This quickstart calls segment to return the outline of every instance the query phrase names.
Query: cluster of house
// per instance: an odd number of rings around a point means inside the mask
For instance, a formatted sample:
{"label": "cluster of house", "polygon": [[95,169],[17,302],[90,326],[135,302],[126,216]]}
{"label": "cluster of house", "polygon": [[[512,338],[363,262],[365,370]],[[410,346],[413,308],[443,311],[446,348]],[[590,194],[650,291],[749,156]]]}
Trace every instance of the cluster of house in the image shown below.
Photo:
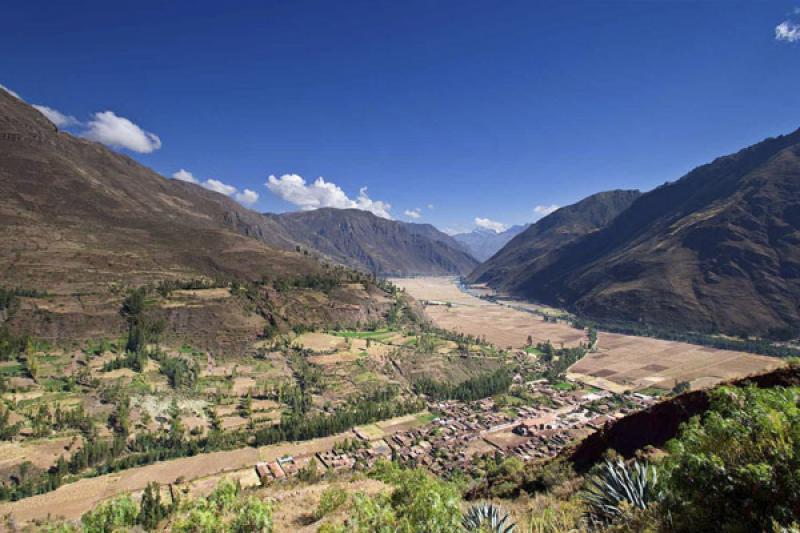
{"label": "cluster of house", "polygon": [[323,469],[338,471],[373,465],[380,458],[393,458],[406,464],[424,467],[439,475],[449,475],[456,471],[467,472],[472,470],[475,456],[487,455],[516,456],[525,461],[554,457],[570,443],[633,411],[647,407],[655,402],[656,398],[640,394],[613,395],[607,392],[593,392],[585,390],[560,390],[542,379],[521,384],[532,396],[546,399],[538,404],[511,408],[500,407],[491,397],[475,402],[444,401],[430,402],[429,409],[438,416],[427,426],[396,433],[383,439],[374,440],[357,429],[353,430],[354,440],[361,444],[343,449],[332,449],[302,458],[285,457],[275,461],[256,465],[256,470],[262,481],[278,480],[292,477],[314,457]]}
{"label": "cluster of house", "polygon": [[301,469],[305,468],[313,458],[313,454],[303,457],[296,457],[288,455],[271,462],[260,462],[255,465],[256,473],[263,484],[268,481],[287,479],[296,476]]}
{"label": "cluster of house", "polygon": [[312,454],[306,454],[302,456],[294,456],[288,455],[270,462],[260,462],[255,465],[256,473],[262,483],[293,478],[314,459],[321,470],[340,471],[351,470],[357,467],[368,467],[373,465],[381,458],[390,459],[392,455],[392,448],[383,440],[369,441],[367,437],[354,430],[353,435],[364,443],[363,447],[346,450],[336,449],[336,448]]}
{"label": "cluster of house", "polygon": [[389,442],[393,448],[395,457],[408,464],[423,466],[438,474],[447,474],[458,471],[469,472],[475,455],[495,454],[503,456],[514,455],[526,461],[553,457],[569,444],[604,426],[608,423],[631,412],[648,406],[655,402],[655,398],[639,394],[627,394],[615,397],[609,393],[580,390],[566,391],[555,389],[544,380],[524,384],[530,392],[548,397],[547,405],[525,406],[512,409],[502,409],[490,398],[470,403],[450,401],[430,403],[430,409],[440,415],[429,426],[392,436]]}

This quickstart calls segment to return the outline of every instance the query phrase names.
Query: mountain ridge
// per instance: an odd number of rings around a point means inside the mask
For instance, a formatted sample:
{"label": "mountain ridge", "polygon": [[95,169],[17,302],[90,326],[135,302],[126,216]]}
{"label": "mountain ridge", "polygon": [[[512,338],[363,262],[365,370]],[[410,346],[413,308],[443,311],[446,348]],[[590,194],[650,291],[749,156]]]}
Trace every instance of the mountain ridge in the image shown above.
{"label": "mountain ridge", "polygon": [[366,211],[351,209],[320,208],[314,210],[275,214],[263,214],[266,218],[281,226],[288,236],[294,241],[354,268],[380,274],[410,275],[415,274],[438,275],[464,275],[479,264],[462,245],[430,224],[408,223],[384,219]]}
{"label": "mountain ridge", "polygon": [[800,129],[786,135],[769,138],[692,170],[681,178],[643,194],[607,226],[564,247],[547,265],[510,283],[488,280],[518,295],[562,305],[590,318],[644,323],[670,328],[738,334],[765,334],[777,328],[794,327],[800,322]]}

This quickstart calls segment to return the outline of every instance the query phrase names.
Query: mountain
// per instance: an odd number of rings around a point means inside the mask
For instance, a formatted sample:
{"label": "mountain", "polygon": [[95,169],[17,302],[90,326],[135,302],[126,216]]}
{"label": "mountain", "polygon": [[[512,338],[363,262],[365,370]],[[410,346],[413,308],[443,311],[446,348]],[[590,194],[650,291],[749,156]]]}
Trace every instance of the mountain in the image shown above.
{"label": "mountain", "polygon": [[292,240],[353,268],[384,274],[396,274],[459,275],[468,273],[477,266],[477,262],[459,242],[428,224],[417,224],[388,220],[362,210],[324,208],[316,210],[264,215],[269,221],[281,227],[282,231]]}
{"label": "mountain", "polygon": [[497,232],[483,228],[477,228],[470,232],[453,235],[453,238],[466,246],[472,256],[481,261],[485,261],[491,257],[514,237],[526,229],[529,225],[515,225],[502,232]]}
{"label": "mountain", "polygon": [[5,284],[32,284],[93,285],[104,282],[142,283],[166,277],[225,274],[259,278],[264,273],[292,273],[314,271],[321,267],[302,255],[275,249],[292,246],[270,220],[242,207],[231,199],[193,184],[166,179],[132,160],[101,145],[60,132],[40,112],[0,90],[0,266]]}
{"label": "mountain", "polygon": [[470,280],[475,283],[486,283],[499,290],[512,293],[520,293],[520,288],[527,280],[559,257],[559,252],[565,247],[576,240],[606,226],[621,212],[625,210],[641,194],[637,190],[616,190],[595,194],[575,204],[561,208],[531,225],[524,231],[512,239],[496,254],[470,274]]}
{"label": "mountain", "polygon": [[[683,177],[640,196],[605,227],[565,246],[543,266],[526,273],[514,270],[488,281],[524,296],[564,305],[588,317],[653,324],[666,327],[743,334],[763,334],[780,329],[796,328],[800,321],[800,129],[790,134],[769,139],[699,167]],[[499,282],[510,273],[514,280]]]}
{"label": "mountain", "polygon": [[[0,89],[0,287],[22,289],[23,294],[44,294],[24,299],[14,316],[0,315],[0,332],[7,324],[14,330],[45,338],[106,338],[123,335],[125,325],[119,312],[125,289],[167,281],[186,283],[197,278],[287,281],[274,290],[270,283],[246,294],[221,294],[213,298],[197,298],[189,304],[161,299],[153,312],[165,320],[167,335],[196,345],[219,348],[246,347],[267,327],[289,328],[296,324],[354,324],[380,320],[387,315],[392,301],[384,291],[364,280],[363,284],[347,283],[365,277],[333,268],[294,250],[296,245],[279,224],[221,195],[190,183],[166,179],[129,158],[96,143],[61,132],[38,111]],[[315,292],[304,287],[324,287]]]}

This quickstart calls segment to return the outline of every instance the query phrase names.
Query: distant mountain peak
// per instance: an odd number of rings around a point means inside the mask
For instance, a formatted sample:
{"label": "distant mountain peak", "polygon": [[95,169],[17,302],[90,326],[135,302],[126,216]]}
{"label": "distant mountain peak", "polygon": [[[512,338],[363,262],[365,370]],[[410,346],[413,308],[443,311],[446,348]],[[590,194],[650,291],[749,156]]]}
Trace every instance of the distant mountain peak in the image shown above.
{"label": "distant mountain peak", "polygon": [[470,232],[462,233],[453,235],[453,238],[460,242],[468,249],[472,256],[481,261],[485,261],[491,257],[515,236],[525,230],[529,225],[515,225],[502,232],[498,232],[489,228],[477,227]]}

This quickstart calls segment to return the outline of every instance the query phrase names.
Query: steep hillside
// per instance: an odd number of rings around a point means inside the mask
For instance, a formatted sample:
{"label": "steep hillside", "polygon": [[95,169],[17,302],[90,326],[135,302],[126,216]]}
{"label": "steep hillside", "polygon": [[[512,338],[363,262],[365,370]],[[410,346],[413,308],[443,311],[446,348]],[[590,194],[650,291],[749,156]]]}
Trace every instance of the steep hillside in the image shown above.
{"label": "steep hillside", "polygon": [[100,145],[59,132],[41,113],[0,90],[0,269],[4,283],[25,286],[80,285],[123,280],[131,284],[171,276],[226,273],[254,278],[269,273],[302,273],[319,269],[318,265],[298,254],[278,251],[244,235],[252,236],[275,245],[290,246],[270,221],[242,207],[228,198],[195,185],[166,179],[133,161]]}
{"label": "steep hillside", "polygon": [[311,211],[264,215],[267,219],[279,225],[288,237],[294,241],[324,254],[351,267],[384,274],[430,274],[434,275],[453,274],[466,274],[476,266],[477,262],[457,241],[428,224],[416,224],[387,220],[362,210],[325,208]]}
{"label": "steep hillside", "polygon": [[513,238],[525,230],[530,225],[515,225],[505,231],[501,232],[497,232],[483,228],[478,228],[470,232],[453,235],[454,239],[466,246],[471,255],[480,261],[487,261]]}
{"label": "steep hillside", "polygon": [[792,134],[769,139],[696,169],[680,179],[641,196],[606,227],[567,246],[544,268],[537,269],[503,284],[519,294],[564,305],[588,317],[655,324],[661,326],[733,333],[763,334],[776,329],[794,327],[800,322],[800,129]]}
{"label": "steep hillside", "polygon": [[564,207],[541,219],[514,238],[490,259],[478,267],[470,276],[471,281],[477,283],[486,283],[500,290],[519,294],[521,284],[546,267],[557,258],[560,251],[572,242],[605,226],[624,210],[640,195],[639,191],[614,190],[595,194],[575,204]]}
{"label": "steep hillside", "polygon": [[[310,285],[308,277],[336,282],[344,276],[346,282],[334,287],[329,282],[323,295],[304,294],[302,287],[269,296],[270,311],[251,321],[253,304],[232,298],[196,302],[189,306],[171,306],[165,314],[168,330],[176,337],[193,330],[196,344],[202,343],[199,337],[253,339],[267,324],[350,322],[377,320],[388,311],[389,299],[374,287],[349,288],[347,276],[293,250],[295,245],[275,222],[237,204],[229,198],[196,185],[163,178],[138,163],[99,144],[61,132],[38,111],[0,89],[0,286],[21,288],[29,291],[48,292],[45,298],[26,298],[12,321],[12,328],[48,338],[84,338],[118,334],[124,325],[118,311],[126,287],[202,277],[257,281],[264,278]],[[230,334],[219,333],[220,328],[230,330]]]}

